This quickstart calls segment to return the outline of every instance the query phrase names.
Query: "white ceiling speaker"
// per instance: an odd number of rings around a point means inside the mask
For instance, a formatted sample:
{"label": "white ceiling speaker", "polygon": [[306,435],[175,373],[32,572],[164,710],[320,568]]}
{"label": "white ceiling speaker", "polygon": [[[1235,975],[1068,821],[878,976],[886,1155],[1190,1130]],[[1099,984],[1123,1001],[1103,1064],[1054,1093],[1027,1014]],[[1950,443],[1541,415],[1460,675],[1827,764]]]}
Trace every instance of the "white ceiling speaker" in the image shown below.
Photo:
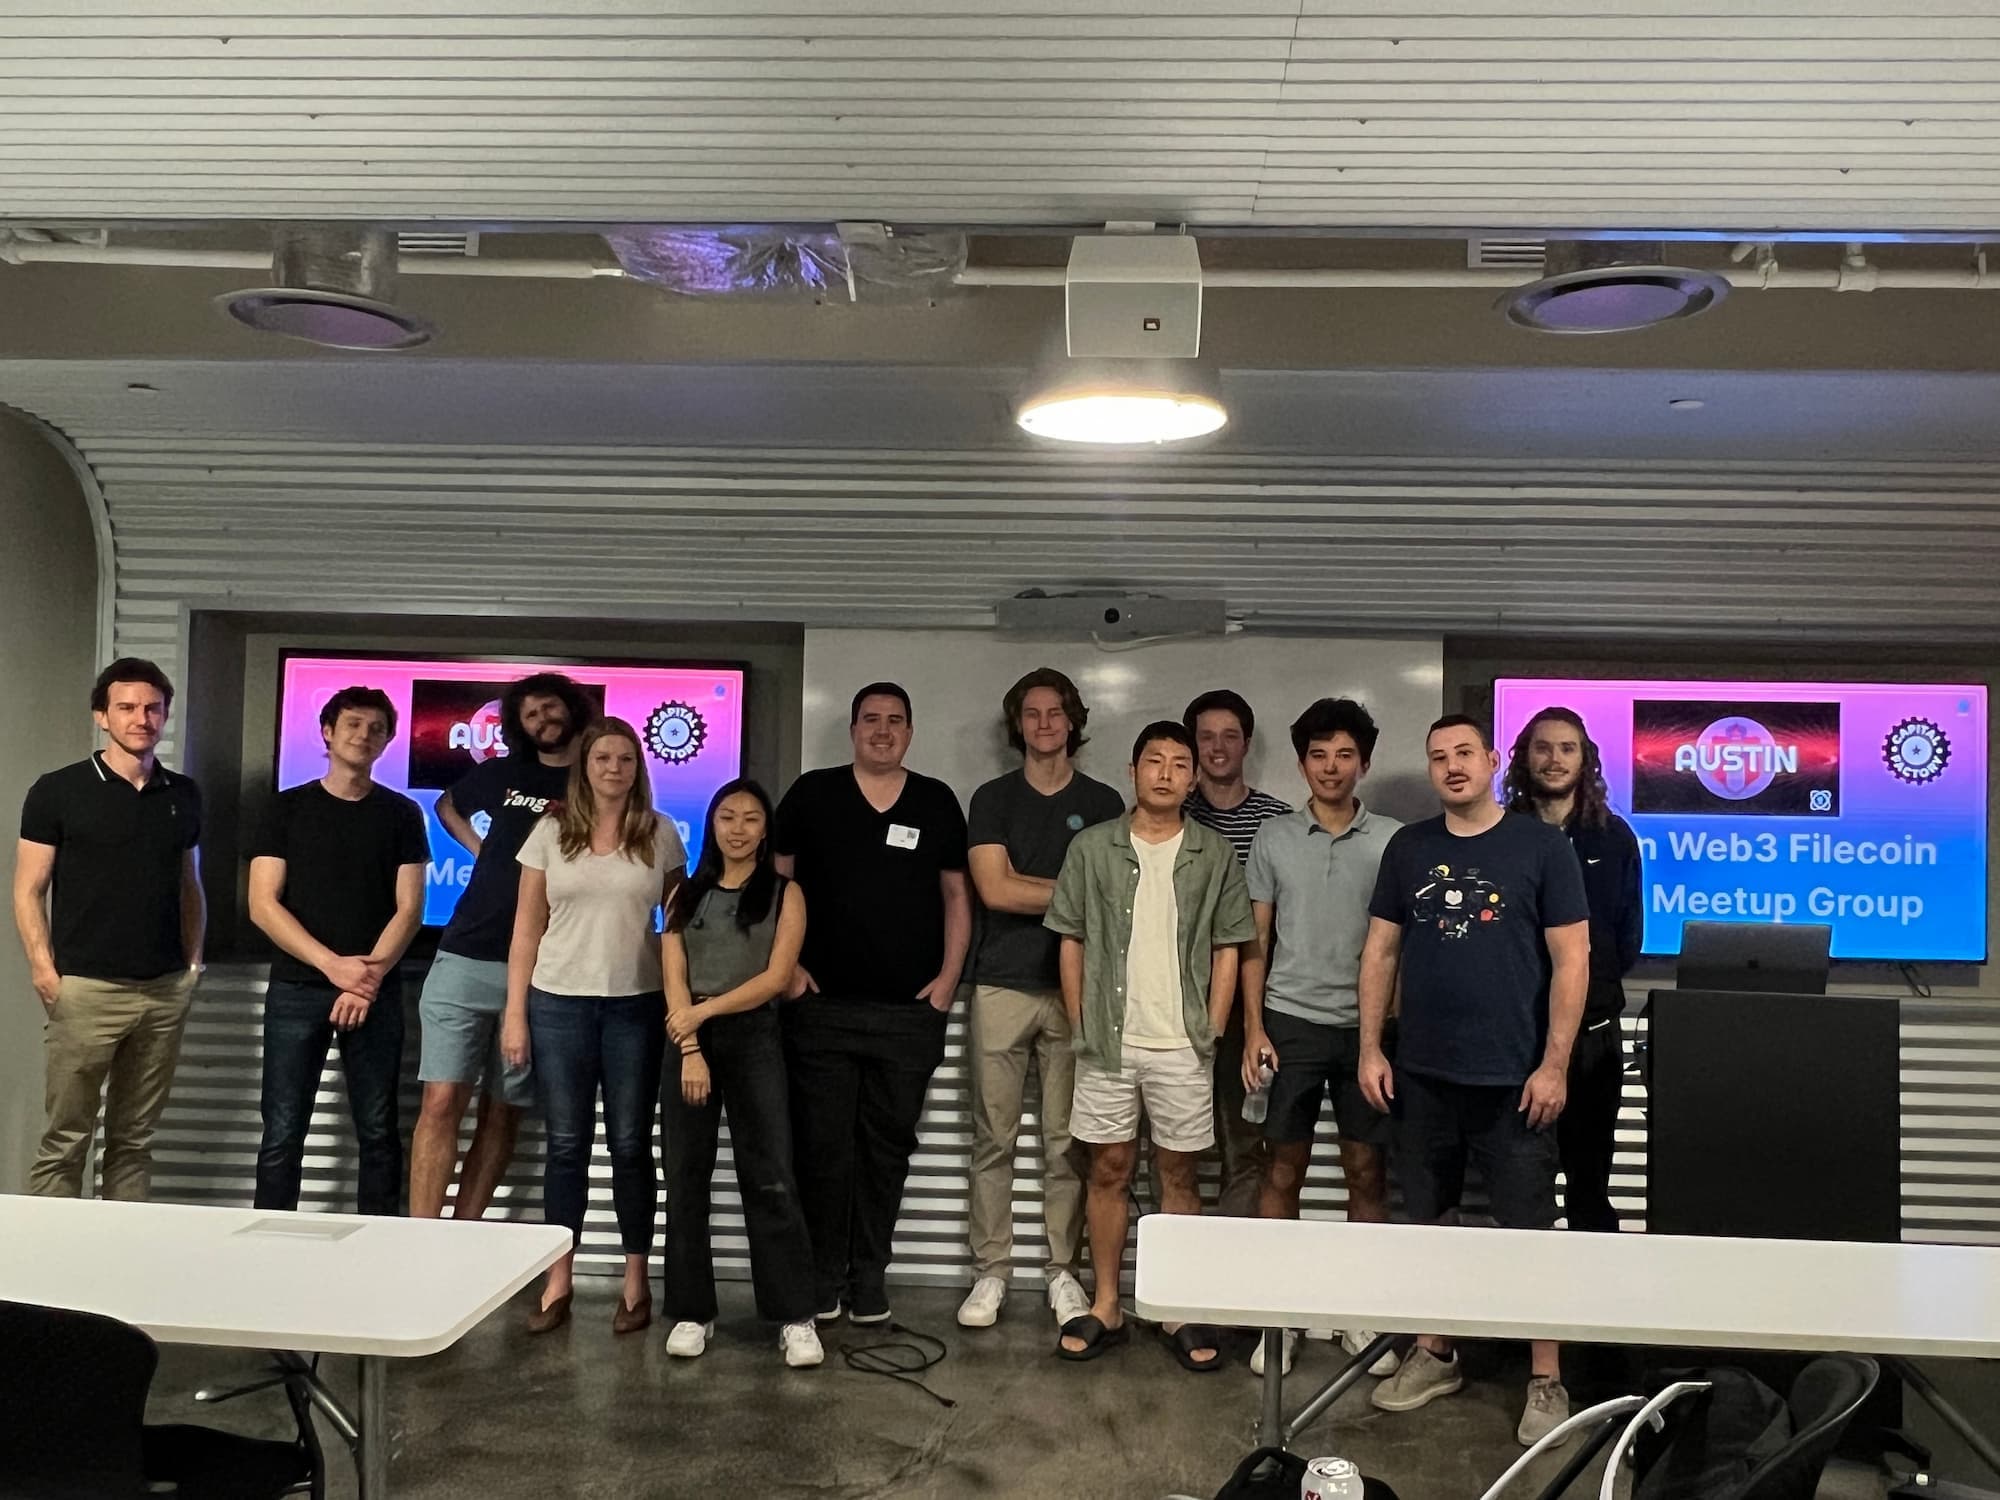
{"label": "white ceiling speaker", "polygon": [[1192,360],[1074,360],[1060,363],[1017,409],[1016,423],[1031,435],[1061,442],[1113,446],[1135,446],[1182,442],[1211,434],[1224,426],[1229,418],[1220,400],[1220,383],[1212,370]]}
{"label": "white ceiling speaker", "polygon": [[407,349],[430,341],[434,331],[429,324],[393,305],[397,266],[397,239],[390,230],[365,226],[287,226],[274,231],[273,286],[225,294],[216,301],[230,317],[251,328],[341,350],[384,351]]}
{"label": "white ceiling speaker", "polygon": [[1198,356],[1202,305],[1202,272],[1196,240],[1188,236],[1112,234],[1074,237],[1065,277],[1067,352],[1074,358],[1146,358],[1191,359]]}
{"label": "white ceiling speaker", "polygon": [[1552,241],[1546,245],[1543,278],[1509,291],[1497,303],[1511,323],[1536,331],[1563,334],[1587,334],[1631,331],[1697,315],[1717,305],[1729,292],[1728,280],[1712,272],[1664,264],[1664,242]]}

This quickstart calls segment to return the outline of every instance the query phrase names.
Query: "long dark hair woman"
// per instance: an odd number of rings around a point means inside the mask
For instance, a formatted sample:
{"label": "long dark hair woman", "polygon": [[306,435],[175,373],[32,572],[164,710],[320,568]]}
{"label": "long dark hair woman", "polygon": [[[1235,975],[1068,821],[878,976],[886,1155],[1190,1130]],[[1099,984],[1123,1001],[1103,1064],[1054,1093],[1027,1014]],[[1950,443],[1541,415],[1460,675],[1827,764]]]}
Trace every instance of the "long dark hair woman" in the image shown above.
{"label": "long dark hair woman", "polygon": [[[544,1194],[546,1220],[570,1228],[573,1246],[581,1239],[600,1088],[612,1174],[612,1198],[625,1260],[624,1295],[612,1321],[615,1333],[638,1331],[652,1319],[647,1263],[654,1237],[658,1180],[651,1128],[664,1046],[661,955],[654,913],[671,907],[686,870],[686,852],[673,822],[657,813],[638,733],[625,720],[605,717],[584,731],[564,804],[537,823],[520,850],[519,900],[508,966],[508,996],[502,1031],[502,1056],[516,1069],[530,1062],[547,1123]],[[550,1269],[540,1306],[528,1323],[530,1332],[549,1332],[569,1320],[574,1249]]]}
{"label": "long dark hair woman", "polygon": [[770,797],[756,781],[745,778],[721,786],[708,807],[699,863],[674,907],[662,948],[669,1039],[661,1090],[667,1189],[665,1288],[670,1356],[699,1357],[713,1333],[716,1301],[709,1219],[719,1124],[726,1109],[749,1241],[758,1314],[780,1325],[780,1347],[787,1366],[817,1366],[824,1357],[814,1325],[812,1250],[793,1175],[786,1075],[776,1004],[791,982],[805,934],[804,892],[776,874],[768,840],[773,815]]}

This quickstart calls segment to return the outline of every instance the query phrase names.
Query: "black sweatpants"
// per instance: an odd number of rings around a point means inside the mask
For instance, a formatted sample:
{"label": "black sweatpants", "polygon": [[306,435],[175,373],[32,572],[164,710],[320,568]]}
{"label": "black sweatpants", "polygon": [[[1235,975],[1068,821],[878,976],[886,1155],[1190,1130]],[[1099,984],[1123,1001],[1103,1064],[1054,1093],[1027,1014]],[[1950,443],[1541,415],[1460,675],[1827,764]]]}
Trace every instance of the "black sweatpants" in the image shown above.
{"label": "black sweatpants", "polygon": [[782,1010],[796,1176],[813,1248],[815,1297],[822,1312],[841,1300],[866,1312],[882,1309],[894,1230],[929,1082],[944,1055],[946,1015],[926,1003],[821,994],[787,1003]]}
{"label": "black sweatpants", "polygon": [[1556,1127],[1564,1180],[1564,1213],[1570,1230],[1617,1232],[1620,1222],[1608,1195],[1617,1121],[1621,1106],[1624,1062],[1621,1028],[1616,1018],[1585,1023],[1573,1046],[1568,1075],[1568,1100]]}

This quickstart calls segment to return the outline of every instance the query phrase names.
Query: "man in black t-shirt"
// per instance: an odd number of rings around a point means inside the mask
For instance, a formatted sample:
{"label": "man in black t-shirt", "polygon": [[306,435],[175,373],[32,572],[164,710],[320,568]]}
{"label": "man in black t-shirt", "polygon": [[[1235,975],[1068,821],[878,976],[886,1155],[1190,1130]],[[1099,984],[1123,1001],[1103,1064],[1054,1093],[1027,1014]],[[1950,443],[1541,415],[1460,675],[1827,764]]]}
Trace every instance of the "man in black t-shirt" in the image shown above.
{"label": "man in black t-shirt", "polygon": [[392,1216],[400,1212],[402,1157],[397,1101],[405,1023],[397,965],[421,922],[429,844],[421,809],[409,798],[372,782],[372,768],[396,733],[397,711],[382,690],[357,686],[338,691],[321,709],[320,724],[329,764],[325,777],[278,793],[250,845],[249,915],[277,947],[265,999],[262,1086],[263,1135],[257,1162],[255,1208],[290,1211],[298,1207],[305,1143],[329,1045],[339,1043],[358,1148],[358,1209],[365,1214]]}
{"label": "man in black t-shirt", "polygon": [[874,683],[858,691],[851,705],[852,764],[807,772],[794,783],[777,810],[773,847],[780,873],[795,879],[807,899],[807,930],[797,983],[801,995],[783,1013],[799,1189],[813,1243],[821,1319],[838,1318],[844,1304],[858,1323],[882,1323],[891,1317],[885,1287],[893,1234],[929,1080],[944,1055],[946,1023],[969,947],[972,905],[966,877],[966,824],[949,786],[903,768],[913,729],[909,696],[895,683]]}
{"label": "man in black t-shirt", "polygon": [[1040,1077],[1047,1296],[1058,1326],[1088,1312],[1091,1302],[1077,1278],[1083,1227],[1083,1151],[1072,1146],[1069,1125],[1075,1074],[1071,1029],[1060,989],[1060,938],[1041,923],[1071,841],[1083,828],[1122,816],[1125,801],[1116,790],[1075,770],[1072,757],[1085,742],[1087,710],[1070,678],[1046,666],[1024,675],[1003,697],[1002,716],[1010,743],[1024,757],[1022,766],[977,788],[971,800],[969,864],[980,907],[967,1031],[973,1106],[968,1222],[975,1283],[957,1315],[964,1327],[992,1326],[1006,1297],[1013,1249],[1013,1168],[1029,1060]]}
{"label": "man in black t-shirt", "polygon": [[486,1090],[453,1204],[453,1218],[481,1218],[513,1154],[521,1113],[534,1102],[530,1070],[505,1063],[498,1039],[506,1001],[507,967],[519,889],[518,852],[537,822],[565,797],[581,734],[596,716],[596,707],[584,690],[564,673],[533,674],[508,686],[501,699],[502,738],[507,754],[477,764],[435,803],[443,828],[476,856],[473,871],[440,942],[420,999],[422,1107],[411,1148],[410,1211],[413,1217],[440,1217],[453,1178],[461,1120],[483,1076]]}
{"label": "man in black t-shirt", "polygon": [[171,710],[174,688],[156,663],[123,657],[107,666],[94,683],[89,705],[105,746],[90,758],[38,778],[23,804],[14,880],[14,910],[34,989],[44,1009],[47,1125],[28,1179],[28,1192],[44,1196],[80,1197],[86,1159],[103,1102],[102,1197],[142,1201],[150,1195],[151,1140],[168,1094],[192,997],[201,972],[206,911],[196,862],[204,809],[195,782],[158,764],[156,752]]}
{"label": "man in black t-shirt", "polygon": [[[1359,978],[1360,1086],[1374,1108],[1397,1116],[1394,1152],[1406,1210],[1414,1222],[1439,1222],[1458,1212],[1468,1156],[1478,1161],[1497,1223],[1512,1229],[1547,1229],[1554,1224],[1557,1157],[1553,1128],[1565,1105],[1567,1070],[1588,981],[1588,912],[1579,862],[1560,830],[1534,819],[1507,816],[1493,796],[1498,762],[1485,727],[1461,715],[1434,723],[1426,741],[1430,778],[1444,808],[1441,816],[1405,826],[1393,834],[1381,858]],[[1449,1340],[1427,1335],[1371,1397],[1380,1410],[1409,1411],[1463,1387]],[[1534,1341],[1527,1402],[1516,1436],[1529,1446],[1570,1415],[1554,1341]],[[1384,1055],[1381,1034],[1400,973],[1402,995],[1395,1066]]]}
{"label": "man in black t-shirt", "polygon": [[1600,751],[1575,711],[1553,705],[1539,713],[1520,733],[1512,749],[1503,787],[1508,811],[1534,816],[1564,831],[1581,862],[1590,913],[1590,980],[1582,1023],[1570,1060],[1567,1103],[1556,1129],[1563,1176],[1563,1207],[1569,1229],[1591,1232],[1617,1232],[1620,1223],[1609,1192],[1618,1117],[1622,1107],[1624,1048],[1619,1023],[1625,1004],[1623,978],[1639,958],[1644,923],[1641,849],[1630,825],[1609,807]]}

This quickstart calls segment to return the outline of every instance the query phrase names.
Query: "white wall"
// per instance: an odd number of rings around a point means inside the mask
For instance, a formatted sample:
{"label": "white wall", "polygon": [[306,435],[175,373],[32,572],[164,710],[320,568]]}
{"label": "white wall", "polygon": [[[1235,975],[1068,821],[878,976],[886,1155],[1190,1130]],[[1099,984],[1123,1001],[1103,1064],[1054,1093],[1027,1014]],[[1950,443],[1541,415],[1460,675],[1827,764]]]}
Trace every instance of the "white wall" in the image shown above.
{"label": "white wall", "polygon": [[1108,650],[1082,639],[1004,636],[990,632],[808,629],[805,640],[804,767],[843,763],[852,758],[847,714],[853,692],[874,679],[898,681],[912,696],[915,734],[908,765],[949,782],[965,801],[978,784],[1019,763],[1006,744],[1000,710],[1003,693],[1024,672],[1046,664],[1075,680],[1091,714],[1081,768],[1126,792],[1131,741],[1147,721],[1179,718],[1191,697],[1212,688],[1232,688],[1249,700],[1258,720],[1248,772],[1251,783],[1293,803],[1305,799],[1286,727],[1313,699],[1349,695],[1367,705],[1383,732],[1362,800],[1405,819],[1435,810],[1424,779],[1423,740],[1426,727],[1441,713],[1442,643],[1436,638],[1386,639],[1240,634]]}
{"label": "white wall", "polygon": [[[11,820],[36,775],[89,753],[94,738],[88,711],[88,692],[96,670],[97,551],[86,505],[73,472],[39,429],[0,408],[0,533],[8,537],[0,558],[0,706],[0,807]],[[31,989],[10,919],[0,945],[0,1193],[21,1190],[42,1125],[42,1010]],[[11,885],[12,857],[5,862]]]}

